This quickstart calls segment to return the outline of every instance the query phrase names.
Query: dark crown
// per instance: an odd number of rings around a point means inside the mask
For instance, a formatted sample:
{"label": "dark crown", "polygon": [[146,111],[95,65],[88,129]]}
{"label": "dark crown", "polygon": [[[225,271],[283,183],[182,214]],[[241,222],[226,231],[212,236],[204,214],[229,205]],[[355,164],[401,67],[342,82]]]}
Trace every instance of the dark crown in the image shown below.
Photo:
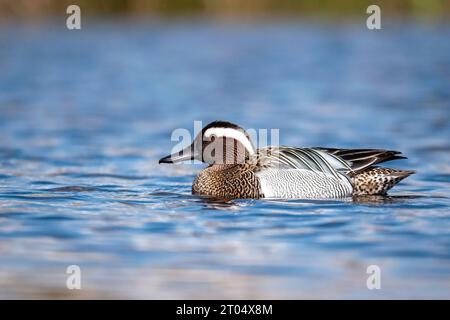
{"label": "dark crown", "polygon": [[219,128],[231,128],[239,130],[243,130],[241,127],[237,125],[230,122],[224,121],[213,121],[203,128],[203,132],[204,132],[210,128],[214,128],[212,127]]}

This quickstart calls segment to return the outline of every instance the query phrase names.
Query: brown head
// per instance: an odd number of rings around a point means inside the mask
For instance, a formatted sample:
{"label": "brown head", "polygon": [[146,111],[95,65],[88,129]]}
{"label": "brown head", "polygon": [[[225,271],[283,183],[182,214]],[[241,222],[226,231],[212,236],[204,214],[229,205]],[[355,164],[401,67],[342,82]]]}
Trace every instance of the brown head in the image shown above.
{"label": "brown head", "polygon": [[255,153],[255,149],[248,134],[240,127],[232,123],[223,121],[215,121],[204,127],[194,140],[191,145],[180,151],[160,159],[158,163],[175,163],[190,160],[198,160],[212,165],[219,164],[227,164],[232,165],[242,163],[251,155]]}

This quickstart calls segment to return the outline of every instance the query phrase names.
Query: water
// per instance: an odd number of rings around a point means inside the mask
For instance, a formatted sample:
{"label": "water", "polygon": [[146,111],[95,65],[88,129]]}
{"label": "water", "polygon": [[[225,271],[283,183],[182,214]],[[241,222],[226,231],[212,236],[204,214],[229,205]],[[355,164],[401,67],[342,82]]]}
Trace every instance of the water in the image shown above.
{"label": "water", "polygon": [[[450,58],[449,25],[385,24],[382,31],[368,31],[362,23],[330,24],[271,22],[250,24],[170,23],[89,23],[80,31],[67,31],[62,23],[26,27],[2,25],[0,35],[0,298],[427,298],[450,298],[450,143]],[[193,129],[193,120],[202,120],[204,124],[216,119],[229,120],[248,128],[279,128],[281,144],[297,146],[374,147],[401,150],[410,160],[392,162],[391,166],[419,171],[392,190],[390,196],[354,201],[271,201],[257,200],[215,201],[190,195],[190,185],[201,165],[158,165],[158,159],[170,152],[175,143],[169,139],[174,128]],[[82,290],[66,290],[67,266],[77,264],[82,270]],[[381,290],[367,290],[368,265],[381,267]]]}

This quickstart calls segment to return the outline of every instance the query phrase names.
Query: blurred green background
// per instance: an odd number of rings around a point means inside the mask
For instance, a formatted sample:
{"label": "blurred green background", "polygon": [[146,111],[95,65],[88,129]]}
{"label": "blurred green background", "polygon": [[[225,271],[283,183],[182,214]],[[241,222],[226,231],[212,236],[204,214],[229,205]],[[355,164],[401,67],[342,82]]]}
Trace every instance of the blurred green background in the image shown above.
{"label": "blurred green background", "polygon": [[68,5],[77,4],[89,14],[98,15],[117,15],[169,17],[190,16],[204,16],[210,18],[230,18],[255,17],[260,18],[278,16],[295,16],[302,15],[344,17],[365,13],[366,8],[372,4],[378,4],[382,9],[382,13],[386,15],[441,18],[446,19],[450,12],[450,0],[444,0],[342,0],[338,1],[324,0],[320,1],[314,0],[108,0],[76,0],[0,0],[0,17],[3,21],[15,18],[32,19],[48,17],[65,11]]}

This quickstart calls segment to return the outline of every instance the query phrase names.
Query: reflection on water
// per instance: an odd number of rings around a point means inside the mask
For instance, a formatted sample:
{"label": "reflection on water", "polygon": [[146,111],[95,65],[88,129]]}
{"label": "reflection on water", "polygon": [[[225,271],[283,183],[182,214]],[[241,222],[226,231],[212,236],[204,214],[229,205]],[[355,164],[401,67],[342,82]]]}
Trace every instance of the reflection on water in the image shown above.
{"label": "reflection on water", "polygon": [[[0,41],[0,298],[22,297],[61,298],[405,298],[429,297],[450,298],[450,234],[449,165],[450,47],[448,26],[386,25],[381,32],[369,32],[357,25],[333,26],[296,23],[272,23],[249,25],[169,24],[118,25],[98,24],[83,28],[82,32],[68,32],[53,24],[32,30],[2,27]],[[218,119],[228,120],[252,128],[279,128],[281,144],[303,146],[372,147],[402,150],[410,160],[393,162],[391,166],[419,171],[398,185],[389,196],[320,201],[308,200],[232,200],[210,199],[191,195],[191,184],[200,165],[161,166],[156,162],[176,144],[169,139],[173,128],[192,128],[194,119],[206,122]],[[65,290],[67,265],[78,264],[82,271],[82,291]],[[382,291],[366,290],[366,268],[373,263],[382,269]]]}
{"label": "reflection on water", "polygon": [[418,199],[422,197],[423,196],[417,195],[395,196],[391,196],[385,195],[387,196],[369,195],[362,195],[358,196],[354,196],[352,199],[355,204],[365,204],[374,205],[379,204],[406,203],[414,199]]}

